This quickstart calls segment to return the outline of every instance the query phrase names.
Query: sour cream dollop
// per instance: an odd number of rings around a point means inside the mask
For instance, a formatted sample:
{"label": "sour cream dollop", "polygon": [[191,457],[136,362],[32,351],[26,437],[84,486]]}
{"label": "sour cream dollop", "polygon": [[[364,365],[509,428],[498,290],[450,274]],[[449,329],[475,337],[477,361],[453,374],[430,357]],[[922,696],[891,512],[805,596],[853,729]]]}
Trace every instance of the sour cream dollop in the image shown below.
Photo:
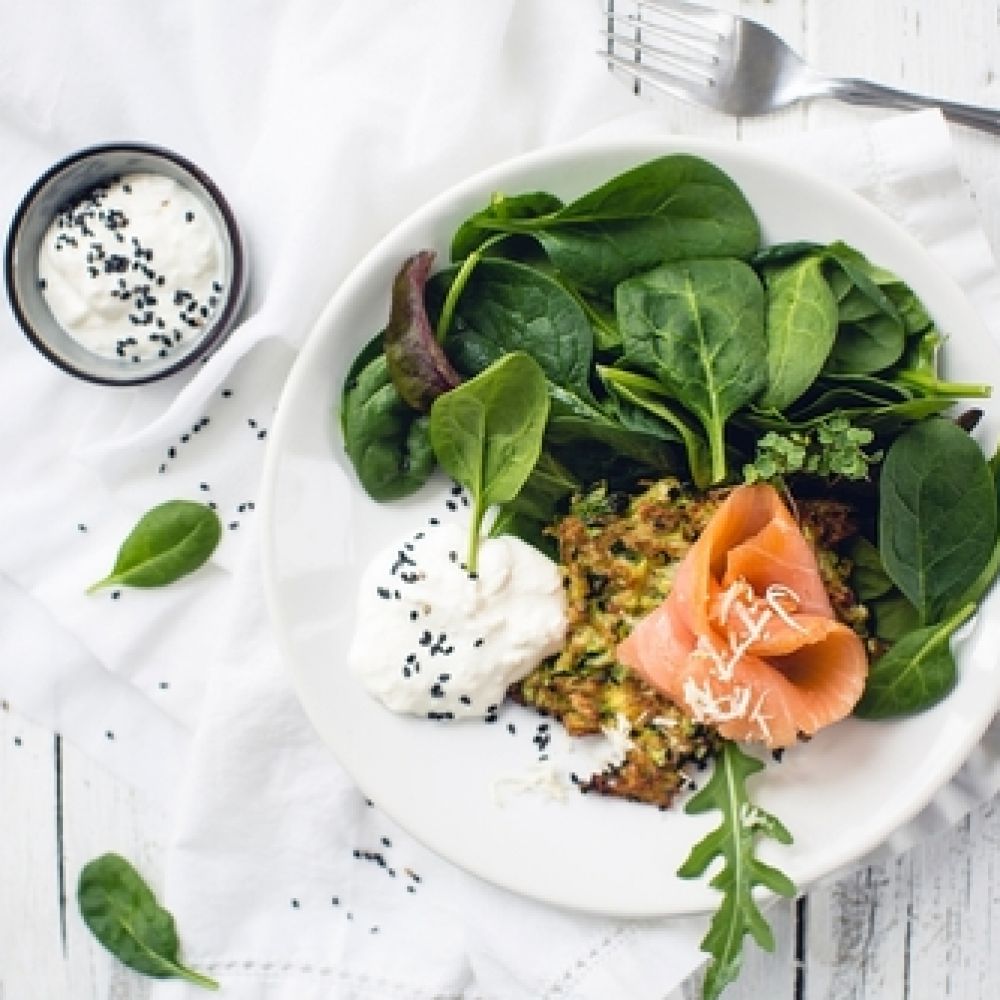
{"label": "sour cream dollop", "polygon": [[410,534],[378,555],[362,575],[356,627],[349,653],[349,665],[371,693],[393,711],[438,719],[483,718],[496,711],[508,687],[562,647],[567,625],[566,606],[559,569],[552,561],[520,539],[505,536],[481,542],[478,572],[472,575],[463,564],[468,533],[456,525],[438,525]]}
{"label": "sour cream dollop", "polygon": [[200,197],[171,178],[153,173],[133,173],[99,186],[54,218],[39,247],[38,270],[40,290],[54,318],[71,338],[93,354],[131,364],[169,356],[185,348],[207,330],[224,297],[224,257],[220,230],[211,211]]}

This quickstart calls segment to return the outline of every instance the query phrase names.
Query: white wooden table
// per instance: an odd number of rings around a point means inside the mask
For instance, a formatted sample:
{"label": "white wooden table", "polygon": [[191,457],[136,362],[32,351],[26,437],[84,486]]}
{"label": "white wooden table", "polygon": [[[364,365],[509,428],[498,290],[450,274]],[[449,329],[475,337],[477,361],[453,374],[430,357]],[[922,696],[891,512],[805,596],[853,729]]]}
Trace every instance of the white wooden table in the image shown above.
{"label": "white wooden table", "polygon": [[[771,912],[778,943],[776,955],[765,956],[750,946],[744,976],[726,1000],[991,1000],[1000,995],[1000,950],[993,937],[994,920],[1000,927],[1000,799],[982,804],[960,825],[887,864],[858,870]],[[117,849],[156,881],[162,869],[171,820],[160,807],[105,772],[56,735],[19,715],[0,694],[0,1000],[136,1000],[148,996],[148,982],[112,963],[90,937],[75,911],[74,882],[82,863],[105,851]],[[845,75],[874,76],[904,87],[1000,107],[1000,2],[985,0],[719,0],[773,26],[820,67]],[[881,114],[818,103],[763,120],[736,122],[679,105],[669,107],[676,131],[753,138],[854,121]],[[956,129],[955,140],[961,165],[994,251],[1000,248],[1000,139]],[[689,983],[663,1000],[694,1000],[697,984]]]}

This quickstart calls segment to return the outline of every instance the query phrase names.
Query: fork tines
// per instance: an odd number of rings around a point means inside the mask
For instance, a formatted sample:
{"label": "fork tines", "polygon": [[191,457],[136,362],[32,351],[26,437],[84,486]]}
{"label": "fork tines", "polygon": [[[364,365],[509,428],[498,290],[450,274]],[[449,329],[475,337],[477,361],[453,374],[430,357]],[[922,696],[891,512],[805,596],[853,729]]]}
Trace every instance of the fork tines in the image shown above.
{"label": "fork tines", "polygon": [[[697,5],[663,0],[641,0],[636,6],[639,13],[623,13],[613,9],[605,11],[610,26],[602,34],[608,44],[607,50],[600,53],[612,68],[616,68],[675,97],[687,100],[702,100],[706,91],[713,85],[718,43],[721,33],[711,26],[693,18],[691,11],[703,12],[707,10]],[[629,51],[624,55],[614,50],[622,46]]]}

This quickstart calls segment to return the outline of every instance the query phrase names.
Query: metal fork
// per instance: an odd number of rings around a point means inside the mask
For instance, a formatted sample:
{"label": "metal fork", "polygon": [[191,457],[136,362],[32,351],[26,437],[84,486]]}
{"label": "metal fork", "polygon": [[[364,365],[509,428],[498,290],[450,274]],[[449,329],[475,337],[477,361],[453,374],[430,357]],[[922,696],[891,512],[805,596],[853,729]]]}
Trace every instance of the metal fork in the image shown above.
{"label": "metal fork", "polygon": [[[608,9],[607,51],[599,53],[614,67],[672,96],[738,116],[762,115],[804,99],[820,97],[833,98],[854,104],[905,109],[938,108],[948,120],[1000,135],[1000,111],[948,101],[905,91],[861,79],[828,77],[813,69],[773,31],[756,21],[685,0],[636,0],[634,13],[624,14]],[[621,44],[632,54],[627,58],[614,51]]]}

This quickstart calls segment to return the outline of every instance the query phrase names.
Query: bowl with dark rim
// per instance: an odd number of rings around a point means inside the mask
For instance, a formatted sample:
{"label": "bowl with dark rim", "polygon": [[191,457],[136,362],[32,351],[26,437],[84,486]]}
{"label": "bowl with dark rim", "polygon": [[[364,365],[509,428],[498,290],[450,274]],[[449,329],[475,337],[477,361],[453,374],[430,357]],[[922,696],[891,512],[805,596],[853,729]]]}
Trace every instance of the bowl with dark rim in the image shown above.
{"label": "bowl with dark rim", "polygon": [[[221,190],[203,170],[179,154],[157,146],[130,142],[117,142],[88,147],[68,155],[44,172],[27,191],[14,214],[7,237],[4,266],[7,296],[18,323],[32,344],[49,360],[68,373],[94,383],[109,385],[136,385],[166,378],[207,357],[224,342],[239,321],[247,285],[246,253],[237,220]],[[147,308],[134,319],[141,337],[143,321],[163,331],[156,351],[140,357],[120,340],[114,356],[83,345],[56,317],[45,294],[46,284],[40,273],[40,249],[53,223],[87,204],[99,204],[100,197],[91,203],[93,196],[126,176],[151,174],[175,182],[208,213],[208,225],[216,238],[215,302],[190,320],[191,329],[176,330],[171,341],[169,325]],[[117,255],[115,271],[122,271],[116,279],[131,295],[135,290],[131,270],[147,266],[134,255],[151,252],[133,239],[126,241],[123,234],[117,238],[133,256],[126,268],[117,266],[125,257]],[[103,277],[111,259],[98,239],[92,246],[102,246],[91,277]],[[155,304],[156,299],[149,290],[142,294]],[[147,274],[156,274],[151,256]],[[137,310],[148,305],[145,297],[137,303]],[[95,235],[83,228],[84,240]],[[158,274],[150,285],[155,290]]]}

